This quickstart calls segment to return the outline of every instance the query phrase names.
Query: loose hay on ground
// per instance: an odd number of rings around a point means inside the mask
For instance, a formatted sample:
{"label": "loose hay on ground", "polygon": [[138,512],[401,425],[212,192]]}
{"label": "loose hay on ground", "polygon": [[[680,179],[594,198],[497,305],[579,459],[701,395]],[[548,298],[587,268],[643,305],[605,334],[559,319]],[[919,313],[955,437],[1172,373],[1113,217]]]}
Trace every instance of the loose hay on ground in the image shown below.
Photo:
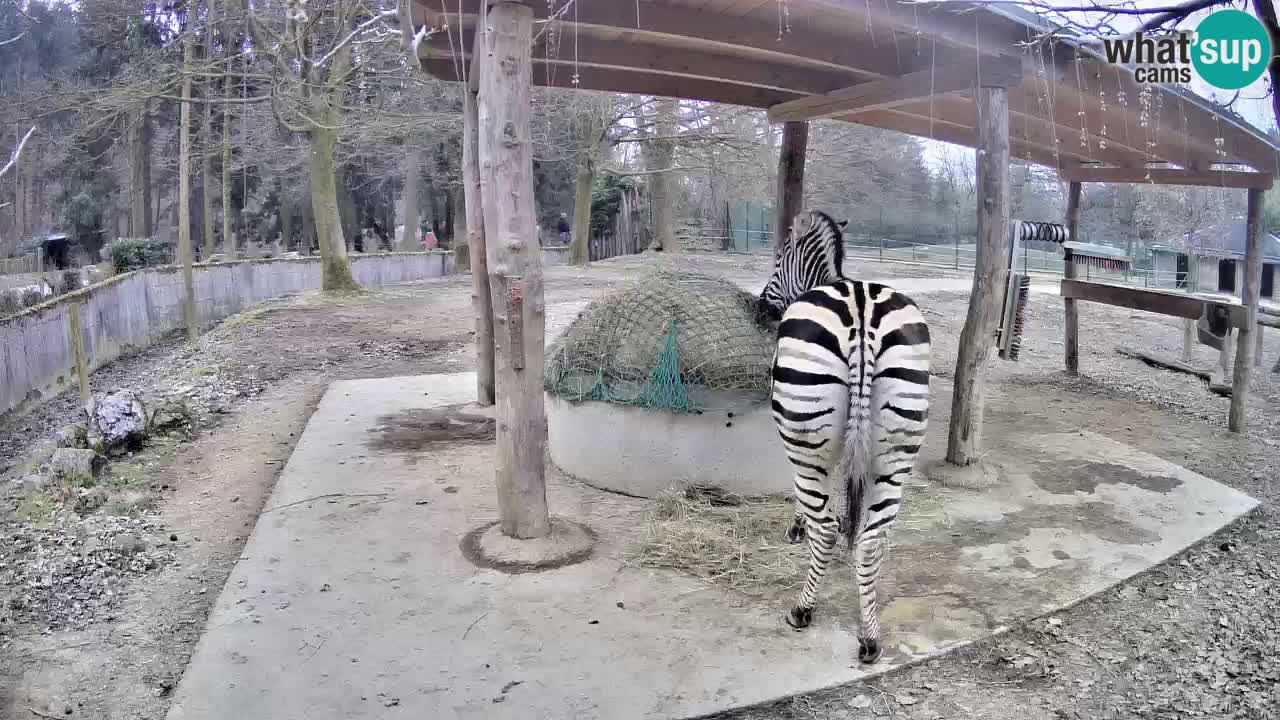
{"label": "loose hay on ground", "polygon": [[796,587],[804,580],[805,545],[789,545],[782,539],[793,518],[793,503],[781,497],[748,497],[726,494],[721,490],[696,488],[666,492],[655,499],[642,540],[633,553],[632,561],[639,566],[678,571],[750,595],[759,596]]}

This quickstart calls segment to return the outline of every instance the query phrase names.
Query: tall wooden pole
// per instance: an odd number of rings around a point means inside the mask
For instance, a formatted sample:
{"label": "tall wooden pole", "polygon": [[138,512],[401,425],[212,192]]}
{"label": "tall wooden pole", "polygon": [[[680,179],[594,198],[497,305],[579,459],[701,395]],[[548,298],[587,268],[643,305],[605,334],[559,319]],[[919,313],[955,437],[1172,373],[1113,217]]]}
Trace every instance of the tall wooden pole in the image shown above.
{"label": "tall wooden pole", "polygon": [[478,134],[478,92],[481,54],[478,49],[482,37],[477,33],[467,85],[464,91],[463,164],[464,194],[469,258],[472,281],[472,301],[475,318],[477,369],[477,402],[488,407],[495,404],[494,331],[494,315],[490,292],[479,161]]}
{"label": "tall wooden pole", "polygon": [[970,465],[978,460],[983,402],[982,370],[994,341],[994,335],[999,319],[1002,294],[1008,275],[1007,258],[1009,251],[1009,136],[1008,91],[1003,87],[980,87],[977,93],[978,141],[976,166],[977,240],[973,288],[958,348],[946,460],[957,465]]}
{"label": "tall wooden pole", "polygon": [[1254,333],[1259,331],[1257,322],[1262,268],[1262,244],[1265,233],[1263,219],[1264,191],[1251,188],[1248,192],[1247,239],[1244,279],[1241,296],[1242,302],[1246,308],[1246,322],[1237,332],[1237,343],[1229,418],[1229,430],[1238,433],[1245,432],[1247,400],[1253,367]]}
{"label": "tall wooden pole", "polygon": [[479,170],[490,289],[493,303],[497,410],[496,475],[501,526],[505,535],[522,539],[546,536],[550,530],[545,488],[544,465],[546,426],[543,387],[544,359],[544,298],[540,252],[535,233],[530,129],[532,8],[513,2],[498,2],[489,9],[484,32],[477,108]]}
{"label": "tall wooden pole", "polygon": [[[1064,302],[1065,324],[1064,344],[1065,348],[1065,364],[1067,372],[1074,375],[1079,373],[1078,307],[1075,299],[1067,298]],[[1078,181],[1069,182],[1065,223],[1071,240],[1076,241],[1081,207],[1082,183]],[[1076,277],[1075,264],[1069,251],[1064,254],[1064,279],[1072,279]]]}
{"label": "tall wooden pole", "polygon": [[790,121],[783,124],[782,141],[778,164],[774,231],[772,241],[772,249],[776,254],[790,230],[793,219],[800,212],[803,202],[803,187],[809,125],[807,121]]}

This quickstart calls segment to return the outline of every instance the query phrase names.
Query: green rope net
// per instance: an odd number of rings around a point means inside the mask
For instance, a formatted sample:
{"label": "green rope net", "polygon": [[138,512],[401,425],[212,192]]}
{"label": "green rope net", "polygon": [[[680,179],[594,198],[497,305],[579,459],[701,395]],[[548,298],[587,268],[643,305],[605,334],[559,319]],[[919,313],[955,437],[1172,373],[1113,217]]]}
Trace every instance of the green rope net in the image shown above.
{"label": "green rope net", "polygon": [[608,402],[652,408],[680,414],[766,402],[775,340],[754,323],[755,297],[725,280],[701,274],[659,271],[592,302],[547,350],[545,390],[567,400]]}

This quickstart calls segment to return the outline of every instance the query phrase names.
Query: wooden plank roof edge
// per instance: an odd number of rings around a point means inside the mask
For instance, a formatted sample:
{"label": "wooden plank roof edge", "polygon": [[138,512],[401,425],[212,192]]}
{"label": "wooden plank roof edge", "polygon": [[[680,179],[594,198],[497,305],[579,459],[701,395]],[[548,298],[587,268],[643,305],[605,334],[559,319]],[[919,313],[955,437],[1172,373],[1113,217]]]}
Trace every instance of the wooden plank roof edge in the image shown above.
{"label": "wooden plank roof edge", "polygon": [[[1052,32],[1057,40],[1096,60],[1110,65],[1103,53],[1079,35],[1066,28],[1051,23],[1036,14],[1015,5],[983,4],[982,8],[993,14],[1021,24],[1039,33],[1047,33]],[[1208,100],[1188,89],[1177,86],[1157,85],[1158,90],[1180,98],[1191,103],[1201,110],[1228,122],[1239,131],[1247,134],[1268,145],[1280,154],[1280,142],[1250,123],[1241,121],[1220,111]],[[1121,68],[1128,72],[1133,72],[1127,68]]]}
{"label": "wooden plank roof edge", "polygon": [[1154,167],[1126,168],[1083,165],[1059,170],[1060,179],[1070,182],[1121,183],[1140,183],[1268,190],[1273,186],[1273,175],[1268,173],[1228,170],[1198,170],[1182,168]]}
{"label": "wooden plank roof edge", "polygon": [[978,85],[995,85],[1005,87],[1018,84],[1022,77],[1022,62],[1020,58],[1009,57],[1002,60],[989,60],[984,63],[929,69],[894,77],[860,83],[831,91],[777,104],[768,108],[769,122],[779,122],[818,119],[896,106],[935,95],[966,90]]}

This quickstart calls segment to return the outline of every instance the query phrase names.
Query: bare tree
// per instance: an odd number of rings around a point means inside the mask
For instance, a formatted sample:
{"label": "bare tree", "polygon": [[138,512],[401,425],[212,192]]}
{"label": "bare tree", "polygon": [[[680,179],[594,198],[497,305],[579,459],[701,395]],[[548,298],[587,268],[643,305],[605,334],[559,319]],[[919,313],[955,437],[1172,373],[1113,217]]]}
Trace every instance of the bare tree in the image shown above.
{"label": "bare tree", "polygon": [[344,114],[344,95],[368,46],[398,42],[401,33],[388,24],[396,19],[399,11],[367,7],[361,0],[325,0],[315,3],[286,0],[283,32],[277,33],[250,9],[248,0],[241,0],[257,52],[268,58],[272,66],[271,103],[277,121],[288,130],[307,137],[311,189],[311,202],[322,265],[322,289],[329,292],[358,289],[350,267],[339,209],[337,147]]}

